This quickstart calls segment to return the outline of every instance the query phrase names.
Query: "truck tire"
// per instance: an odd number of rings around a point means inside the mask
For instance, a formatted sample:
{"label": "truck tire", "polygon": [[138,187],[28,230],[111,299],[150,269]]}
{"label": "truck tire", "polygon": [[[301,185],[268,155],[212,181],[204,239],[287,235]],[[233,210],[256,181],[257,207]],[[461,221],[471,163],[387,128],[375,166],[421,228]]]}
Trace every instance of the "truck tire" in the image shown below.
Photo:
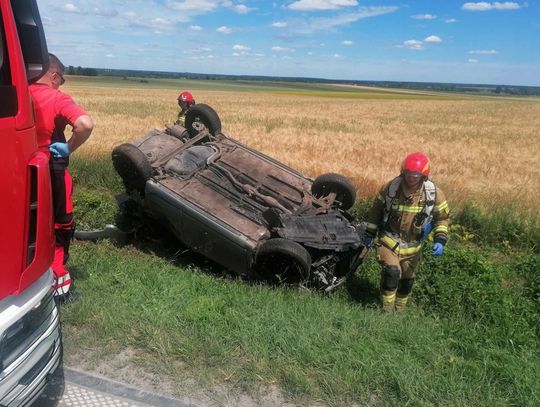
{"label": "truck tire", "polygon": [[125,143],[114,148],[112,154],[113,166],[122,179],[127,192],[138,191],[143,197],[144,195],[146,181],[150,178],[152,171],[151,165],[143,152],[133,145],[131,144]]}
{"label": "truck tire", "polygon": [[311,258],[306,249],[296,242],[282,238],[273,238],[265,241],[260,245],[256,255],[255,261],[257,273],[263,278],[273,283],[282,284],[305,286],[308,282],[310,276]]}
{"label": "truck tire", "polygon": [[219,116],[213,108],[205,104],[195,104],[190,107],[186,114],[185,121],[185,125],[191,137],[196,136],[201,130],[201,123],[208,130],[210,134],[215,135],[221,132],[221,122]]}
{"label": "truck tire", "polygon": [[353,183],[349,179],[342,175],[334,173],[325,173],[316,178],[311,187],[312,194],[318,197],[323,197],[333,192],[336,193],[336,200],[341,203],[341,208],[345,210],[349,209],[354,205],[356,197],[356,189]]}

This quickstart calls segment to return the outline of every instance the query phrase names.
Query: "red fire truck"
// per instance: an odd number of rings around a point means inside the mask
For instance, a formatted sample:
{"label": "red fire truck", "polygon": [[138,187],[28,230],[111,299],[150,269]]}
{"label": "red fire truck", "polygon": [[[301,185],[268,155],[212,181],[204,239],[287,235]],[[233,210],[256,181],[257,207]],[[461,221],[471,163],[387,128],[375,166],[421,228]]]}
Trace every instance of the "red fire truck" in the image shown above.
{"label": "red fire truck", "polygon": [[32,104],[27,85],[38,79],[48,69],[48,55],[43,28],[35,0],[0,0],[0,146],[2,153],[0,161],[0,172],[2,176],[0,200],[0,406],[23,406],[31,404],[46,386],[48,377],[61,365],[62,349],[58,310],[52,296],[53,273],[50,267],[54,252],[54,241],[50,179],[47,155],[38,149]]}

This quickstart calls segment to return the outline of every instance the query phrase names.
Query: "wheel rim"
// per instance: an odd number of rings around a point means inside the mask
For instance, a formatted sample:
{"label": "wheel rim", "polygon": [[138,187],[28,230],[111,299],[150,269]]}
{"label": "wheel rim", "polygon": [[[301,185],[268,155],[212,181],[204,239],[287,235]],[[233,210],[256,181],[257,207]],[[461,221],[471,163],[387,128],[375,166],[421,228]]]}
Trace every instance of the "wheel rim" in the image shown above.
{"label": "wheel rim", "polygon": [[308,283],[309,273],[299,262],[292,258],[281,254],[268,254],[259,260],[259,271],[263,277],[276,284],[285,285],[294,285],[303,286]]}

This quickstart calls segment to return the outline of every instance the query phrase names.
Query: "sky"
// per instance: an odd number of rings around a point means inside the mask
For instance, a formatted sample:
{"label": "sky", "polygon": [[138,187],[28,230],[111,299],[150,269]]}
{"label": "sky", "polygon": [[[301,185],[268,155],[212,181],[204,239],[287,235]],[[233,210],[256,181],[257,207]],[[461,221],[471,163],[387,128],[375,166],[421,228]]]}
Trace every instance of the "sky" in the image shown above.
{"label": "sky", "polygon": [[423,0],[404,2],[397,0],[290,0],[278,1],[244,0],[37,0],[50,50],[67,65],[88,67],[240,75],[260,75],[351,80],[410,81],[540,86],[540,0],[526,2],[490,1]]}

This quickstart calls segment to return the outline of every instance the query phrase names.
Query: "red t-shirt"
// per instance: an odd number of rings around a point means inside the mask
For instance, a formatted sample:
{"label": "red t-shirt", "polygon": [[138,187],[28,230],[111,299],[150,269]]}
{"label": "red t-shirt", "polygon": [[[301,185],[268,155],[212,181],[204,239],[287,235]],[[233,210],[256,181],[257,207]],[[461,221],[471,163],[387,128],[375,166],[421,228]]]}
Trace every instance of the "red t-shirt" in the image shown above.
{"label": "red t-shirt", "polygon": [[73,101],[70,96],[60,91],[43,84],[31,84],[29,89],[34,102],[35,121],[39,148],[47,148],[52,142],[66,142],[64,131],[67,124],[73,125],[76,120],[81,116],[87,114],[85,110]]}

